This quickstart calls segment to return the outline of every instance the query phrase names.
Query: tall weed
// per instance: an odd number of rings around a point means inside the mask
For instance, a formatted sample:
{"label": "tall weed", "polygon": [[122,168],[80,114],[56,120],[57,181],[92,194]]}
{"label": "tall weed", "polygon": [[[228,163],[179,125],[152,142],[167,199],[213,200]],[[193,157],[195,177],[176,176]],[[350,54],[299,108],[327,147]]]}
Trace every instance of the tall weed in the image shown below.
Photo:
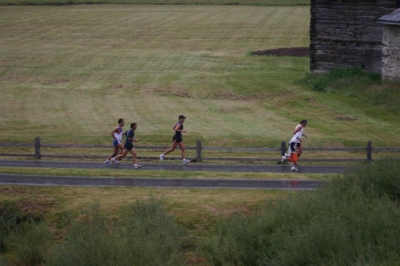
{"label": "tall weed", "polygon": [[123,212],[119,220],[109,221],[101,211],[98,204],[92,206],[88,211],[83,214],[77,222],[72,224],[64,243],[56,247],[49,261],[46,265],[83,265],[87,266],[126,265],[181,265],[182,262],[178,255],[179,246],[181,233],[179,227],[163,208],[161,202],[156,200],[151,200],[148,202],[139,201],[128,209]]}
{"label": "tall weed", "polygon": [[342,175],[335,178],[322,189],[311,192],[305,192],[293,194],[273,207],[266,210],[256,216],[248,217],[237,215],[226,221],[221,221],[210,235],[202,239],[199,245],[199,254],[204,257],[213,265],[391,265],[395,265],[400,259],[400,255],[397,251],[400,241],[400,230],[397,226],[400,222],[400,208],[398,208],[398,198],[400,178],[398,174],[400,167],[399,161],[394,160],[376,161],[369,165],[361,164]]}
{"label": "tall weed", "polygon": [[387,157],[381,160],[368,163],[362,163],[353,167],[344,173],[341,177],[335,178],[328,184],[329,191],[334,191],[338,195],[342,194],[349,195],[348,190],[355,187],[361,189],[364,196],[372,198],[379,197],[377,198],[388,197],[390,200],[400,202],[400,179],[399,175],[400,169],[400,156],[392,156],[391,158]]}
{"label": "tall weed", "polygon": [[27,265],[31,266],[36,265],[43,265],[47,256],[47,251],[52,239],[52,235],[47,226],[44,222],[36,222],[31,220],[18,227],[18,228],[9,238],[10,243],[12,248],[15,252],[16,256],[16,265]]}
{"label": "tall weed", "polygon": [[15,255],[12,259],[3,258],[4,263],[22,265],[41,265],[45,260],[47,248],[52,236],[46,225],[43,223],[40,217],[36,217],[31,214],[28,214],[20,210],[15,202],[2,202],[0,205],[0,251],[7,251],[12,250]]}

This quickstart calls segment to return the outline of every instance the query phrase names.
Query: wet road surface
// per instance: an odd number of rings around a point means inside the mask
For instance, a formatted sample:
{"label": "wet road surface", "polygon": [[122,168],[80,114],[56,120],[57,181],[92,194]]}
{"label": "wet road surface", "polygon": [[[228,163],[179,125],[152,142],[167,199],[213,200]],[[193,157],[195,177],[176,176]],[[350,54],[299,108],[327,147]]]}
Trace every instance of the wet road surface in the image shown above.
{"label": "wet road surface", "polygon": [[[114,178],[92,177],[71,177],[32,175],[6,174],[0,173],[0,184],[31,185],[62,186],[134,186],[157,187],[181,187],[204,188],[234,188],[257,189],[287,189],[314,190],[323,184],[323,181],[309,180],[276,180],[232,179],[196,179],[174,178],[146,178],[145,176],[138,178]],[[143,170],[170,170],[193,171],[237,172],[262,172],[287,173],[291,172],[289,164],[281,165],[216,165],[193,163],[185,165],[161,162],[159,163],[143,163]],[[126,162],[110,167],[105,166],[104,162],[60,162],[37,160],[1,160],[0,167],[14,167],[19,168],[26,167],[49,168],[101,169],[102,168],[106,170],[130,169],[140,172],[142,169],[134,170],[132,164]],[[301,166],[298,173],[343,173],[346,167],[338,166]]]}

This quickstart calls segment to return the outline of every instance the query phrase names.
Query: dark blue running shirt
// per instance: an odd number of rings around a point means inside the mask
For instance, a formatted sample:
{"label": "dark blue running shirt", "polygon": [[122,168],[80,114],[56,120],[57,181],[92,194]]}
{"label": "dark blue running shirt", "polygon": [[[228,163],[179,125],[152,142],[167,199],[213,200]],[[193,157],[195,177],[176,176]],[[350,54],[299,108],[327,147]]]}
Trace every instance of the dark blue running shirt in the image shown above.
{"label": "dark blue running shirt", "polygon": [[135,134],[134,130],[131,129],[127,131],[126,134],[126,143],[134,144],[133,143],[133,141],[129,139],[133,139],[135,135]]}

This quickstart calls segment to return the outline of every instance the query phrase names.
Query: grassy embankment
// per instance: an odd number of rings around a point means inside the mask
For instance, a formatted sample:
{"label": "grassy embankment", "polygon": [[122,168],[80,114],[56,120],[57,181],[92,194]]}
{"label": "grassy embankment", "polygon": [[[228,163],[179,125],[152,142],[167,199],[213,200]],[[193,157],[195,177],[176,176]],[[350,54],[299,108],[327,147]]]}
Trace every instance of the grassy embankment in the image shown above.
{"label": "grassy embankment", "polygon": [[[25,142],[32,143],[35,136],[40,136],[43,143],[69,143],[108,144],[110,140],[109,133],[121,116],[129,123],[134,121],[140,124],[136,134],[140,140],[139,145],[168,145],[171,137],[171,127],[179,113],[187,114],[185,143],[192,146],[198,138],[207,146],[248,147],[279,147],[281,141],[288,140],[295,124],[304,117],[309,120],[307,147],[330,147],[365,146],[368,140],[372,140],[375,146],[398,146],[398,117],[395,112],[383,112],[387,100],[394,102],[397,98],[389,92],[387,83],[366,87],[376,96],[377,101],[368,101],[342,94],[311,91],[300,81],[308,71],[309,59],[292,57],[249,57],[250,51],[284,47],[309,47],[309,7],[195,6],[171,6],[91,5],[86,6],[38,7],[1,7],[1,69],[0,74],[2,101],[1,132],[0,141]],[[106,157],[109,151],[101,151]]]}

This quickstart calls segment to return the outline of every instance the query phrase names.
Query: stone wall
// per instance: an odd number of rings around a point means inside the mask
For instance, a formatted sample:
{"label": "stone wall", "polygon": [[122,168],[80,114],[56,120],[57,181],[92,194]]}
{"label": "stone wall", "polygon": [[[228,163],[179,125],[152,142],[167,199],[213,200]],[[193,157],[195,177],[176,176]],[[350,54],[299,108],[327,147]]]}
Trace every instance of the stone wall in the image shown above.
{"label": "stone wall", "polygon": [[400,25],[384,25],[383,35],[382,59],[383,64],[382,71],[382,79],[400,79]]}
{"label": "stone wall", "polygon": [[376,23],[379,18],[393,11],[400,5],[400,1],[376,0],[311,0],[310,44],[310,70],[317,72],[325,72],[332,68],[360,67],[370,72],[376,72],[381,73],[382,65],[382,39],[384,26]]}

